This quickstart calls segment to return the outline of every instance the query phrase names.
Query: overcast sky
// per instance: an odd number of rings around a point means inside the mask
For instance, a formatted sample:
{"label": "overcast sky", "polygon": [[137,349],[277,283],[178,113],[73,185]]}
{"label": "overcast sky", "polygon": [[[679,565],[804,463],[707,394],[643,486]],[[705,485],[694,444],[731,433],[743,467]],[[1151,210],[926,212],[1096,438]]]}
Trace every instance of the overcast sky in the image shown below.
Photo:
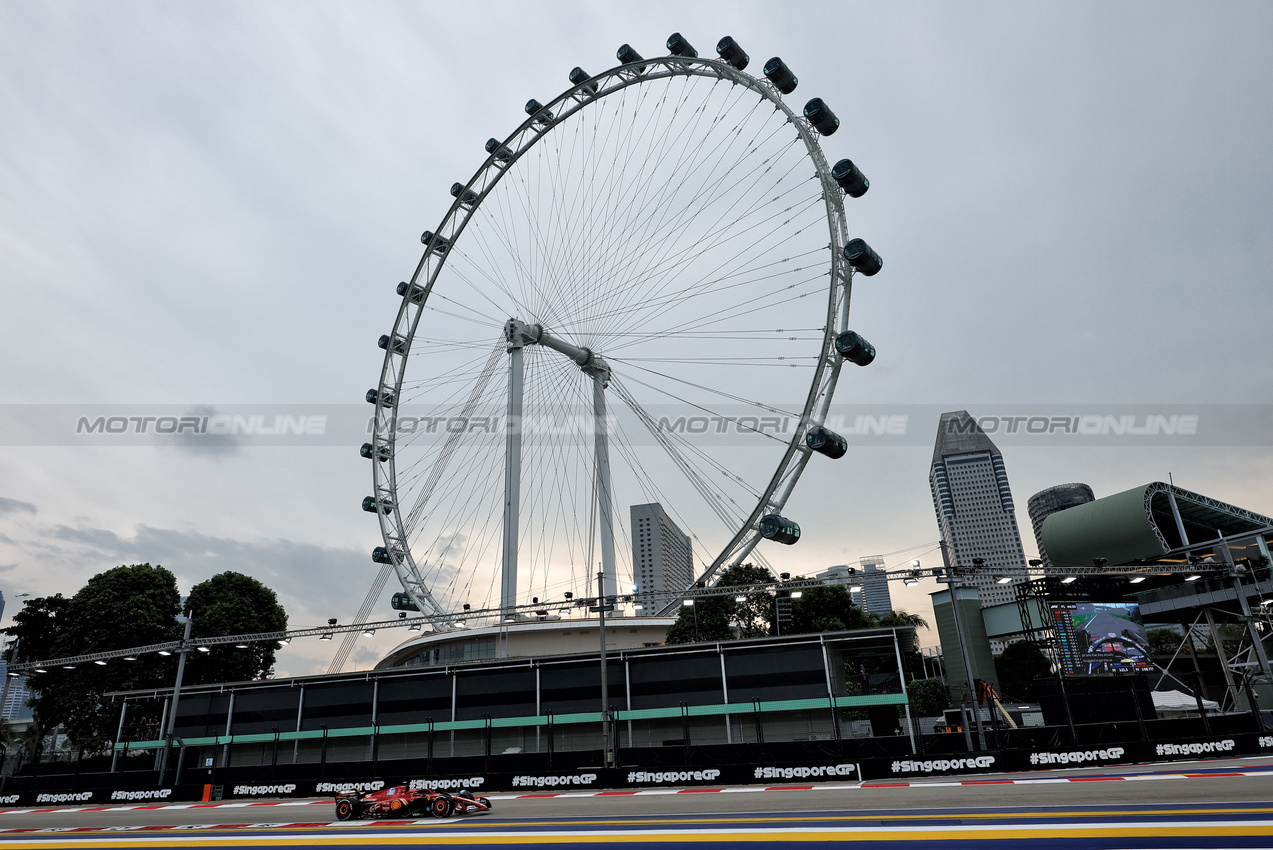
{"label": "overcast sky", "polygon": [[[873,184],[851,223],[885,257],[885,272],[854,287],[854,314],[882,355],[839,385],[837,401],[984,411],[1007,405],[1265,405],[1273,395],[1269,270],[1273,265],[1273,8],[1265,3],[539,3],[4,3],[0,8],[0,418],[25,418],[49,405],[349,404],[377,381],[381,355],[373,343],[393,319],[392,285],[415,269],[421,230],[433,227],[452,203],[446,189],[481,165],[483,141],[518,125],[527,98],[551,99],[564,88],[570,67],[609,68],[621,42],[654,56],[677,30],[707,54],[721,35],[734,35],[758,64],[779,54],[798,72],[803,97],[822,96],[843,120],[830,156],[852,155]],[[356,444],[190,451],[177,446],[90,446],[59,439],[52,445],[0,445],[0,585],[11,617],[15,594],[73,593],[92,573],[127,562],[163,563],[188,587],[225,568],[246,571],[277,589],[295,625],[352,616],[376,572],[367,555],[379,532],[357,506],[370,481]],[[870,554],[899,552],[891,566],[928,551],[938,535],[927,480],[935,422],[911,421],[907,444],[855,447],[840,465],[812,467],[794,499],[806,537],[792,553],[809,573]],[[1273,513],[1273,454],[1263,438],[1242,446],[1003,445],[1027,552],[1035,548],[1024,509],[1027,496],[1056,482],[1087,481],[1100,497],[1173,474],[1176,484],[1267,514]],[[280,673],[325,670],[332,646],[314,641],[280,655]],[[899,606],[928,615],[927,591],[893,588]],[[382,635],[358,649],[357,664],[369,667],[394,640]]]}

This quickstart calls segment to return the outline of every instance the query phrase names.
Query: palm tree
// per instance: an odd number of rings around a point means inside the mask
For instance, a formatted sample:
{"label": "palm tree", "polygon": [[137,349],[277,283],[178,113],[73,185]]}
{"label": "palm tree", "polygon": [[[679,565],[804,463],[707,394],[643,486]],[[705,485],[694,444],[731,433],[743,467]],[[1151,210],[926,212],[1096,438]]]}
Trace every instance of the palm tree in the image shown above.
{"label": "palm tree", "polygon": [[928,628],[928,623],[921,615],[913,614],[903,611],[890,611],[889,613],[876,618],[876,626],[910,626],[916,628]]}

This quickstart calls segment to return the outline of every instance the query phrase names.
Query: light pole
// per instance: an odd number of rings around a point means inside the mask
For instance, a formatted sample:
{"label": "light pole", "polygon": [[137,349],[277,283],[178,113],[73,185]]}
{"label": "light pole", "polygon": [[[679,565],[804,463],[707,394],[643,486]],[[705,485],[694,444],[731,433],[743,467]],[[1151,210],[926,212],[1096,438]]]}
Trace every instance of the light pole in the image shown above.
{"label": "light pole", "polygon": [[604,568],[597,573],[598,591],[597,605],[589,609],[598,613],[599,617],[601,685],[601,712],[603,728],[603,766],[607,767],[611,766],[611,728],[608,701],[608,682],[605,614],[608,608],[613,611],[613,606],[605,595],[605,582],[606,574]]}
{"label": "light pole", "polygon": [[[164,748],[159,775],[159,786],[164,784],[176,722],[176,718],[193,619],[193,610],[184,615],[184,631],[181,644],[178,650],[179,658],[173,696],[164,737]],[[183,619],[179,615],[178,620]]]}
{"label": "light pole", "polygon": [[[949,583],[952,608],[955,622],[957,639],[965,672],[965,676],[968,688],[973,697],[973,712],[980,748],[985,749],[984,733],[976,703],[972,669],[966,645],[957,595],[958,583],[958,567],[951,567],[947,543],[943,537],[940,542],[941,552]],[[968,749],[972,749],[971,732],[965,727],[965,733]],[[962,705],[963,696],[961,692],[960,699]]]}

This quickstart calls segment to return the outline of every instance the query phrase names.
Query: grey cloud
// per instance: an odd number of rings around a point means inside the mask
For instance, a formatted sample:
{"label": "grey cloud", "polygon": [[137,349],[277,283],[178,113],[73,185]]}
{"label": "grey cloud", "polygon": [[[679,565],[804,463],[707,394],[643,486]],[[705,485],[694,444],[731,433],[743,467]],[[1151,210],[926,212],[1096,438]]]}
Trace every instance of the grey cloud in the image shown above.
{"label": "grey cloud", "polygon": [[[234,571],[250,575],[276,591],[294,626],[320,621],[332,616],[346,618],[365,594],[380,568],[371,561],[367,552],[341,547],[326,547],[284,540],[248,541],[141,525],[130,539],[106,529],[60,525],[51,530],[48,536],[78,550],[75,557],[91,564],[94,573],[115,564],[147,562],[173,570],[183,591],[219,572]],[[385,590],[383,604],[373,611],[372,617],[386,619],[393,616],[387,602],[396,585]]]}
{"label": "grey cloud", "polygon": [[0,513],[27,513],[34,514],[38,513],[37,507],[33,504],[28,502],[2,497],[0,497]]}

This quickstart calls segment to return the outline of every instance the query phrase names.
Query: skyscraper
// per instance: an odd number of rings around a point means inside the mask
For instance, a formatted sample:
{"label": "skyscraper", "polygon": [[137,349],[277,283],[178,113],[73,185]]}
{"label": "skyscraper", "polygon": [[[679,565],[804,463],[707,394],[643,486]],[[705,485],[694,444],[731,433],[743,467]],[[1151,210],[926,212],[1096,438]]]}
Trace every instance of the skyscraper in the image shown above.
{"label": "skyscraper", "polygon": [[867,556],[860,559],[861,580],[855,584],[863,589],[856,593],[852,593],[853,601],[866,612],[875,615],[887,615],[892,609],[891,598],[886,576],[883,558],[879,556]]}
{"label": "skyscraper", "polygon": [[1082,483],[1069,483],[1048,488],[1035,494],[1028,500],[1027,507],[1040,558],[1044,564],[1045,572],[1051,572],[1052,565],[1043,545],[1041,533],[1043,522],[1048,516],[1075,506],[1095,501],[1094,493],[1090,486]]}
{"label": "skyscraper", "polygon": [[678,592],[693,584],[694,576],[691,540],[665,512],[659,503],[632,505],[630,511],[632,535],[632,559],[635,585],[636,601],[643,606],[643,613],[652,614],[668,602],[669,598],[657,594]]}
{"label": "skyscraper", "polygon": [[1024,569],[1026,564],[1004,462],[1000,451],[965,410],[941,414],[930,473],[930,482],[939,529],[948,546],[952,564],[971,567],[974,558],[983,559],[986,566],[976,574],[965,576],[961,584],[978,588],[983,607],[1016,600],[1014,584],[1021,583],[1022,578],[1014,578],[1010,583],[1000,584],[994,574],[996,568]]}

